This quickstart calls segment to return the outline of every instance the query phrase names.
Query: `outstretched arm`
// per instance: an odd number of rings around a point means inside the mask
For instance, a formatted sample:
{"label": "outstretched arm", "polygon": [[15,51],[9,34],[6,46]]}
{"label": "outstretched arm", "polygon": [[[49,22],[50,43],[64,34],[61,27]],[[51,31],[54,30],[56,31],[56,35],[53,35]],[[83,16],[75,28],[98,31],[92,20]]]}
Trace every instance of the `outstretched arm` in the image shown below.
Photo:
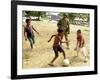
{"label": "outstretched arm", "polygon": [[24,36],[25,36],[25,40],[27,40],[27,33],[25,31]]}
{"label": "outstretched arm", "polygon": [[48,41],[49,43],[51,40],[55,35],[52,35]]}
{"label": "outstretched arm", "polygon": [[38,31],[32,26],[32,29],[39,35],[40,35]]}

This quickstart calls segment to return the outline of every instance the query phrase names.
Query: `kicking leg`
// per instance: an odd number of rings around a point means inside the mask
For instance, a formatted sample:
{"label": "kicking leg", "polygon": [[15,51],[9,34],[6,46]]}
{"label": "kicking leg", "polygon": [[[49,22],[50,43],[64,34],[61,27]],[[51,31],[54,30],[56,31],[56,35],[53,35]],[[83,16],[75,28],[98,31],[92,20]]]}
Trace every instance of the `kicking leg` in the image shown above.
{"label": "kicking leg", "polygon": [[56,55],[51,62],[52,65],[53,63],[58,57],[58,55]]}
{"label": "kicking leg", "polygon": [[54,61],[58,58],[58,52],[57,48],[54,48],[55,56],[52,61],[51,61],[49,65],[51,66],[55,66],[53,65]]}
{"label": "kicking leg", "polygon": [[66,58],[66,56],[64,51],[63,50],[63,56],[65,60]]}

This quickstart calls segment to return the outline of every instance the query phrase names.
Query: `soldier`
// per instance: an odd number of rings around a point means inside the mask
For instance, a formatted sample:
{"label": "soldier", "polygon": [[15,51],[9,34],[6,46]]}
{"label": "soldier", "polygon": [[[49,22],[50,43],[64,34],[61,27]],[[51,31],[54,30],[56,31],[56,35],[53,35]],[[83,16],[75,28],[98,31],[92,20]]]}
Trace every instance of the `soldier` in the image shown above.
{"label": "soldier", "polygon": [[59,20],[57,24],[58,28],[58,29],[62,29],[64,32],[65,40],[67,41],[66,46],[67,44],[67,49],[69,49],[69,43],[68,38],[68,34],[70,34],[70,32],[69,21],[66,14],[63,14],[63,18]]}

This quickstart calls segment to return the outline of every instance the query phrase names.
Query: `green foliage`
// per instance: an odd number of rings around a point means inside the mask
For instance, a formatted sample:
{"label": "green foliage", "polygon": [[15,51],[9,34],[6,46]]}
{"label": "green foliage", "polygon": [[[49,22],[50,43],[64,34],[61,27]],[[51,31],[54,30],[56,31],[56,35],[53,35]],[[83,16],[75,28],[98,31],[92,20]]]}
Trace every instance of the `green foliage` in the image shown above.
{"label": "green foliage", "polygon": [[88,23],[89,21],[90,17],[89,19],[90,15],[89,14],[81,13],[79,15],[83,20],[87,19],[86,20]]}
{"label": "green foliage", "polygon": [[76,15],[75,13],[64,13],[62,12],[58,14],[60,15],[58,16],[63,17],[63,14],[66,14],[69,19],[70,23],[71,22],[75,19]]}
{"label": "green foliage", "polygon": [[71,22],[73,22],[76,16],[76,14],[74,13],[69,13],[67,14],[70,21]]}
{"label": "green foliage", "polygon": [[38,17],[39,21],[40,19],[40,17],[46,17],[46,12],[36,11],[25,11],[26,15],[24,16],[28,17],[33,16],[34,17]]}
{"label": "green foliage", "polygon": [[[79,18],[83,20],[84,21],[89,22],[90,18],[90,15],[87,13],[70,13],[60,12],[58,15],[58,16],[63,17],[63,14],[66,14],[70,22],[70,23],[74,23],[75,19],[75,18]],[[47,18],[48,16],[46,13],[48,12],[36,11],[24,11],[25,16],[27,17],[34,16],[32,17],[37,17],[38,19],[39,21],[40,19],[41,18]]]}
{"label": "green foliage", "polygon": [[65,13],[62,12],[58,14],[60,15],[58,16],[62,17],[64,13],[65,15],[66,14],[69,19],[69,20],[71,23],[74,22],[75,17],[76,18],[80,18],[84,20],[85,21],[89,22],[90,18],[90,15],[86,13]]}

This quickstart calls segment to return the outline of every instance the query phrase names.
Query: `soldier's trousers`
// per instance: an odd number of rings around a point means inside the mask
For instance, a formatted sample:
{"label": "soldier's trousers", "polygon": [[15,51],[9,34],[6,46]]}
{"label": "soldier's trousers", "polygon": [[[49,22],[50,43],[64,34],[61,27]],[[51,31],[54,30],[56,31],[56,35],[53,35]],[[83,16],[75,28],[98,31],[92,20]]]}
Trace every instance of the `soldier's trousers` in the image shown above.
{"label": "soldier's trousers", "polygon": [[[68,32],[65,31],[64,34],[66,42],[67,40],[68,42]],[[66,43],[66,44],[69,49],[69,42]]]}

